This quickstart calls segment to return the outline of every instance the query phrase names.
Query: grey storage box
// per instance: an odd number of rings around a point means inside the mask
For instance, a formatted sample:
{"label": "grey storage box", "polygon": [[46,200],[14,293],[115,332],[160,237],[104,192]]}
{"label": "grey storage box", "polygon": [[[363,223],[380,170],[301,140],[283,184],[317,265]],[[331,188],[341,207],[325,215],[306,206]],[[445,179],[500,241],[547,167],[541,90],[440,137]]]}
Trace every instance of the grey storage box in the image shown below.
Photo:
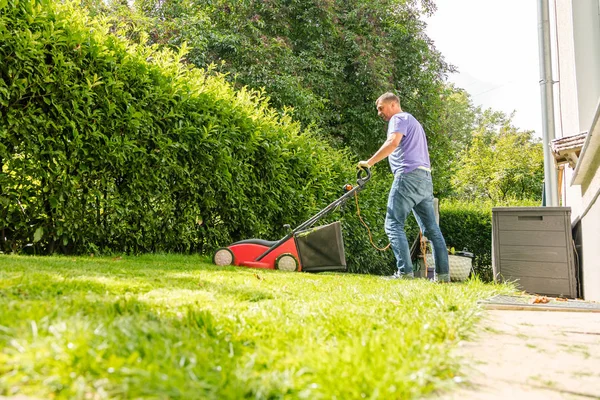
{"label": "grey storage box", "polygon": [[576,298],[578,295],[577,291],[576,270],[574,259],[570,215],[572,210],[568,207],[494,207],[492,211],[492,264],[495,281],[516,281],[519,288],[529,293]]}

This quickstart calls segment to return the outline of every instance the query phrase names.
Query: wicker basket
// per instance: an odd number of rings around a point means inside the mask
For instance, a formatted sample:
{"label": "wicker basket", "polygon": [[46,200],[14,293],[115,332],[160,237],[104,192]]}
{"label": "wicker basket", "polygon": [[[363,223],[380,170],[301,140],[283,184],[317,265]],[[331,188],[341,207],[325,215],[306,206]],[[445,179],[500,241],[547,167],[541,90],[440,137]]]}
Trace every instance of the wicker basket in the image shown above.
{"label": "wicker basket", "polygon": [[[462,281],[466,280],[469,276],[471,272],[472,268],[472,262],[473,254],[466,252],[458,252],[458,254],[448,255],[449,261],[449,272],[451,281]],[[428,268],[434,268],[435,262],[433,254],[427,252],[426,259]]]}
{"label": "wicker basket", "polygon": [[466,280],[469,276],[472,268],[472,257],[460,255],[448,255],[449,259],[449,267],[450,277],[451,281],[462,281]]}

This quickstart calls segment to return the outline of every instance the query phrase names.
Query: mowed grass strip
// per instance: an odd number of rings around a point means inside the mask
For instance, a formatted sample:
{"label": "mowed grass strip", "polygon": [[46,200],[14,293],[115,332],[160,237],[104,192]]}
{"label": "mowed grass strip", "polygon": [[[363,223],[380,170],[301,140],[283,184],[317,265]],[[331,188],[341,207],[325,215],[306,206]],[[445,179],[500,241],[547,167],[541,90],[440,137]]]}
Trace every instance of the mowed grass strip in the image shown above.
{"label": "mowed grass strip", "polygon": [[419,398],[432,391],[447,388],[461,372],[460,361],[451,352],[459,341],[469,335],[480,313],[475,301],[495,294],[512,292],[509,286],[483,284],[475,279],[466,283],[441,285],[422,280],[392,281],[368,275],[287,273],[234,267],[217,268],[201,257],[168,255],[104,258],[78,257],[23,257],[0,255],[0,396],[26,395],[41,398],[92,398],[279,399]]}

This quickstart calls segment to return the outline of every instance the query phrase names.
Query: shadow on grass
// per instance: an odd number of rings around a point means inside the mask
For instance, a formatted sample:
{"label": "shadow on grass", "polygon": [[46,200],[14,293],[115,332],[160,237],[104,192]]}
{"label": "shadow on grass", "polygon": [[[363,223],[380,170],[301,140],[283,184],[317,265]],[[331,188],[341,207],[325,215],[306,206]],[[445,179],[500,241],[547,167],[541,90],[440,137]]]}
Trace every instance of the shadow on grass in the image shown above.
{"label": "shadow on grass", "polygon": [[[160,289],[175,293],[179,290],[199,293],[212,293],[223,299],[229,297],[231,301],[240,302],[246,301],[255,302],[273,298],[272,292],[268,290],[258,290],[243,283],[235,271],[231,271],[233,275],[231,280],[219,282],[194,276],[185,277],[173,276],[173,270],[152,269],[152,274],[145,275],[139,271],[134,275],[120,276],[114,273],[82,271],[70,271],[67,276],[58,271],[54,270],[46,272],[25,272],[6,279],[0,286],[0,299],[7,297],[22,300],[52,298],[59,296],[82,295],[95,294],[101,296],[107,295],[118,296],[130,294],[147,294]],[[240,277],[247,278],[248,273]]]}

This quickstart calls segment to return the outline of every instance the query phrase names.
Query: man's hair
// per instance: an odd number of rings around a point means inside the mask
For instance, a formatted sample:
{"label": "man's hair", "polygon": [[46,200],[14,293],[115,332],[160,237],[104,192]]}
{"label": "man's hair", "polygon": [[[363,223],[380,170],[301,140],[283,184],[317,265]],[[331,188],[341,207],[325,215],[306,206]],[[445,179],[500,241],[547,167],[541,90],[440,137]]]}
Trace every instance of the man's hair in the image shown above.
{"label": "man's hair", "polygon": [[394,94],[390,92],[387,92],[380,96],[376,101],[376,105],[377,105],[381,103],[395,102],[399,104],[400,104],[400,101],[398,97]]}

